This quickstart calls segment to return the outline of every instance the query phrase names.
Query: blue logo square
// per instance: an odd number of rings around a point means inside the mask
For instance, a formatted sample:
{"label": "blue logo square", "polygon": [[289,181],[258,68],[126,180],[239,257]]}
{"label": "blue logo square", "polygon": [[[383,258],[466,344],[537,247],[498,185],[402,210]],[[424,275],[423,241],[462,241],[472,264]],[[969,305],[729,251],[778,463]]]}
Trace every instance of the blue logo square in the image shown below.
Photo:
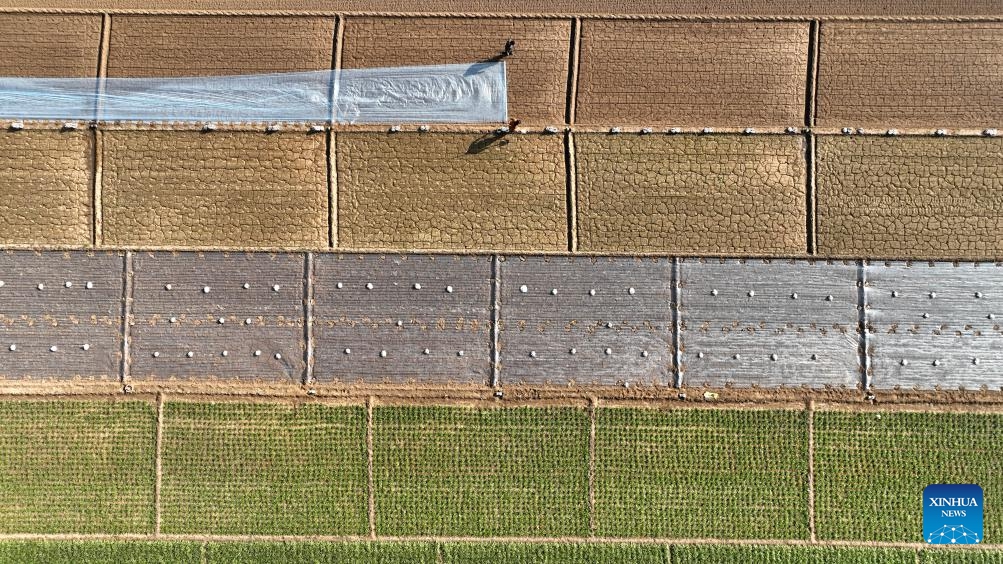
{"label": "blue logo square", "polygon": [[926,487],[923,494],[923,539],[930,544],[975,544],[983,542],[983,490],[978,484],[933,484]]}

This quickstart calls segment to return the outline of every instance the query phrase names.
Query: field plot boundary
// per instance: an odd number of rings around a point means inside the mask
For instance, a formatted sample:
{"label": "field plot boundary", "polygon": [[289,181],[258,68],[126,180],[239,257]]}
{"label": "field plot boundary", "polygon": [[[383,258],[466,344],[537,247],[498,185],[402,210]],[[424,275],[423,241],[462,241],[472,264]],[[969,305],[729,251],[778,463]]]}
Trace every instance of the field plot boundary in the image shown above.
{"label": "field plot boundary", "polygon": [[547,542],[530,543],[503,541],[474,542],[429,540],[409,541],[299,541],[230,540],[212,541],[189,540],[150,541],[140,540],[71,540],[63,541],[29,540],[0,541],[0,554],[15,556],[18,561],[110,561],[115,560],[177,562],[287,561],[444,562],[492,561],[505,562],[588,562],[670,564],[674,562],[803,562],[896,562],[902,564],[918,562],[938,562],[968,554],[977,562],[996,561],[1001,551],[964,547],[913,547],[804,545],[659,543]]}
{"label": "field plot boundary", "polygon": [[[929,549],[931,545],[921,542],[867,541],[844,540],[752,539],[682,538],[620,537],[531,537],[505,536],[496,537],[444,536],[396,536],[380,535],[374,538],[368,535],[346,536],[316,535],[261,535],[257,534],[235,535],[194,534],[46,534],[15,533],[0,535],[0,541],[146,541],[247,542],[374,542],[378,543],[431,542],[476,544],[503,543],[508,544],[558,544],[651,545],[714,546],[746,546],[843,547]],[[1003,543],[987,543],[959,550],[974,552],[1003,549]]]}
{"label": "field plot boundary", "polygon": [[846,1],[821,8],[808,2],[785,3],[767,0],[749,3],[725,2],[711,8],[695,2],[683,1],[661,3],[641,2],[632,10],[610,11],[607,4],[586,0],[562,0],[558,2],[522,2],[517,9],[499,10],[497,4],[475,2],[466,10],[457,11],[454,5],[447,2],[430,2],[423,8],[401,9],[401,3],[389,3],[382,0],[362,0],[345,2],[341,9],[333,10],[319,0],[304,0],[286,3],[281,8],[274,2],[216,2],[212,8],[204,8],[189,0],[160,0],[152,4],[121,2],[103,5],[81,0],[17,0],[0,7],[0,13],[145,15],[305,16],[324,17],[351,16],[500,18],[530,18],[635,19],[677,21],[809,21],[816,18],[831,21],[1003,21],[1003,14],[994,4],[987,2],[971,2],[964,4],[938,1],[899,7],[881,7],[871,8],[864,4]]}
{"label": "field plot boundary", "polygon": [[[103,406],[123,402],[149,406],[152,427],[143,447],[149,452],[150,528],[126,533],[80,532],[11,527],[0,540],[319,541],[464,542],[736,545],[919,548],[925,543],[909,541],[901,529],[883,529],[881,541],[861,540],[859,532],[844,532],[831,504],[847,486],[833,477],[833,448],[845,439],[848,450],[866,448],[856,429],[841,422],[889,433],[887,441],[919,424],[914,415],[930,416],[949,437],[963,437],[965,420],[983,430],[982,447],[994,442],[984,429],[1003,414],[1003,409],[959,410],[933,406],[851,406],[810,401],[799,404],[742,405],[605,402],[595,399],[588,403],[527,402],[514,406],[505,402],[439,402],[421,405],[382,402],[374,395],[359,401],[275,398],[190,397],[161,395],[67,400],[86,412],[105,413]],[[277,529],[266,519],[230,520],[228,509],[204,509],[213,515],[191,526],[177,518],[193,502],[189,494],[176,491],[185,470],[177,465],[187,451],[178,448],[176,430],[192,424],[190,418],[173,422],[173,414],[219,413],[218,425],[207,422],[205,473],[245,468],[248,476],[213,479],[225,506],[239,507],[242,485],[262,484],[268,495],[286,495],[268,486],[291,460],[295,443],[277,443],[273,467],[258,467],[261,447],[233,460],[218,461],[214,450],[252,439],[276,422],[336,422],[349,425],[334,441],[356,449],[325,468],[355,485],[347,497],[318,499],[310,503],[340,503],[328,519]],[[444,469],[463,469],[445,481],[468,503],[478,498],[486,505],[457,509],[468,520],[483,518],[515,482],[547,496],[557,519],[518,521],[524,513],[501,511],[499,522],[485,521],[486,529],[447,519],[436,525],[396,524],[393,511],[381,511],[410,490],[414,475],[443,472],[437,462],[446,459]],[[702,523],[672,523],[674,512],[687,506],[685,491],[693,475],[718,476],[704,492],[707,503],[717,503],[725,514],[739,510],[759,495],[748,484],[768,480],[804,490],[775,500],[765,511],[786,518],[787,526],[763,529],[756,519],[734,518],[732,538],[694,536],[685,531],[709,531]],[[651,474],[651,482],[638,492],[652,503],[637,507],[624,522],[616,485],[645,470],[611,463],[618,449],[661,444],[677,435],[679,444],[657,447],[635,461],[649,468],[675,451],[695,461],[693,471]],[[555,487],[529,468],[546,467],[564,459],[563,486]],[[549,447],[527,459],[527,451],[508,449],[527,436],[550,442]],[[244,428],[233,424],[256,412],[283,414],[267,425]],[[789,461],[776,454],[785,450],[777,432],[804,446]],[[440,410],[451,410],[455,417],[447,417],[438,431],[419,425]],[[403,460],[392,462],[402,436],[419,442]],[[914,484],[906,480],[892,497],[900,513]],[[51,404],[64,398],[1,398],[0,403]],[[414,506],[445,498],[434,488],[422,497],[399,501]],[[513,475],[485,482],[479,477],[499,464]],[[317,434],[305,447],[316,453],[333,447]],[[456,454],[433,455],[450,437],[458,441]],[[699,453],[719,452],[729,463],[701,462]],[[895,463],[894,457],[868,453],[879,468]],[[766,425],[761,429],[734,430],[738,423]],[[929,464],[921,472],[932,477],[942,474]],[[115,415],[105,416],[98,425],[116,425]],[[768,464],[757,464],[755,453],[767,453]],[[993,470],[990,463],[972,470],[980,475]],[[291,492],[304,491],[297,481],[289,484]],[[489,444],[509,445],[496,453]],[[996,542],[982,548],[1003,548]],[[727,491],[740,494],[731,501]]]}
{"label": "field plot boundary", "polygon": [[306,394],[267,394],[244,390],[237,393],[218,394],[205,390],[195,392],[155,391],[92,393],[59,391],[52,393],[13,393],[0,390],[0,402],[58,401],[142,401],[156,407],[159,398],[176,403],[205,403],[277,404],[289,406],[320,405],[328,407],[439,407],[453,407],[477,409],[547,408],[610,409],[693,410],[724,411],[796,411],[866,413],[896,412],[941,414],[946,413],[1003,414],[1003,401],[963,401],[953,400],[949,403],[931,403],[929,398],[916,397],[886,401],[871,401],[859,398],[813,397],[809,394],[780,398],[767,395],[758,397],[750,396],[680,399],[674,389],[672,394],[657,396],[640,394],[636,397],[611,394],[603,396],[594,389],[571,393],[567,391],[542,388],[526,390],[524,396],[509,394],[501,396],[490,391],[466,396],[446,390],[427,394],[416,393],[413,389],[401,388],[397,390],[362,390],[342,395]]}
{"label": "field plot boundary", "polygon": [[493,407],[544,406],[585,407],[593,399],[607,407],[713,408],[722,409],[798,409],[810,400],[826,408],[846,410],[879,410],[886,407],[902,410],[933,412],[1003,411],[1003,394],[994,391],[976,392],[949,390],[881,390],[870,392],[854,390],[790,388],[783,389],[710,387],[651,388],[604,386],[572,387],[548,386],[510,386],[495,389],[484,387],[420,387],[404,385],[367,386],[309,386],[277,387],[217,383],[195,384],[172,383],[112,384],[0,381],[0,401],[24,399],[121,399],[146,398],[153,401],[158,393],[170,394],[172,401],[262,402],[321,403],[329,405],[364,405],[367,398],[373,397],[382,405]]}

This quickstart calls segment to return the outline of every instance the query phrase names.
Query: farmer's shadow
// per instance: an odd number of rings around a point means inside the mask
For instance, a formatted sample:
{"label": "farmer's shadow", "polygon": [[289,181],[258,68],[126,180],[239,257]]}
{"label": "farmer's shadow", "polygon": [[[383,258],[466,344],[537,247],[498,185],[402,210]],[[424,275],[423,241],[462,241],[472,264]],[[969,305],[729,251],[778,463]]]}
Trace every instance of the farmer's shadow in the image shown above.
{"label": "farmer's shadow", "polygon": [[[482,136],[470,144],[466,153],[469,154],[479,154],[493,145],[504,146],[510,142],[504,138],[510,133],[515,132],[515,126],[519,124],[518,120],[513,120],[507,128],[502,128],[492,133]],[[500,61],[514,54],[515,43],[515,39],[509,39],[506,43],[503,50],[497,55],[486,59],[479,62],[480,65],[486,65]],[[472,73],[481,72],[485,67],[474,64],[467,72]]]}
{"label": "farmer's shadow", "polygon": [[470,144],[465,154],[477,154],[482,152],[494,145],[501,146],[507,145],[510,141],[504,138],[510,133],[505,131],[497,131],[482,136]]}

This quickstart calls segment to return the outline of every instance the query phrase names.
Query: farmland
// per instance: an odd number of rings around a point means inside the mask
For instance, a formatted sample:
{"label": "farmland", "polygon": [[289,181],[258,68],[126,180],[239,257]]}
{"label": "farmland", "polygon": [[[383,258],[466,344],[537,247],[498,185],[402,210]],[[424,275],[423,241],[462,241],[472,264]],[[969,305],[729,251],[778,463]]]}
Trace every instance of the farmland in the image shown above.
{"label": "farmland", "polygon": [[154,508],[155,412],[153,403],[133,401],[0,401],[0,500],[0,530],[4,533],[152,533],[154,528]]}
{"label": "farmland", "polygon": [[588,418],[584,409],[535,409],[479,410],[448,408],[387,407],[374,411],[374,471],[377,533],[391,535],[523,536],[583,536],[588,534],[587,498]]}
{"label": "farmland", "polygon": [[1003,552],[994,550],[752,545],[637,544],[469,542],[459,543],[378,541],[332,542],[283,542],[279,541],[217,542],[171,541],[144,542],[126,541],[0,541],[0,562],[36,563],[45,562],[115,563],[136,564],[148,562],[198,562],[204,564],[266,563],[275,562],[353,562],[379,564],[590,564],[742,564],[750,563],[783,564],[999,564],[1003,561]]}
{"label": "farmland", "polygon": [[[268,561],[479,562],[727,562],[915,562],[1000,561],[999,551],[924,549],[919,541],[919,493],[926,484],[941,481],[975,482],[985,487],[988,506],[994,506],[1003,469],[993,454],[1002,447],[1000,415],[883,409],[726,408],[712,407],[541,405],[383,405],[376,399],[325,401],[179,399],[158,397],[129,400],[7,400],[0,402],[0,439],[7,455],[0,464],[1,561],[143,561],[264,562]],[[1002,530],[997,512],[986,511],[986,537],[992,539]],[[895,545],[853,546],[858,541],[892,541]],[[107,536],[130,534],[138,543]],[[11,534],[42,534],[33,539]]]}
{"label": "farmland", "polygon": [[596,515],[598,536],[689,538],[806,538],[808,534],[807,495],[807,429],[804,411],[599,409],[597,419],[596,460]]}
{"label": "farmland", "polygon": [[262,534],[364,534],[366,530],[366,450],[364,437],[365,415],[360,407],[295,406],[276,404],[171,402],[164,405],[162,502],[164,533]]}
{"label": "farmland", "polygon": [[687,545],[686,545],[671,546],[671,563],[676,564],[709,564],[759,562],[774,564],[915,564],[917,551],[913,549],[849,547],[768,546]]}
{"label": "farmland", "polygon": [[[823,539],[902,541],[922,541],[922,517],[920,496],[926,485],[936,483],[976,483],[983,487],[988,507],[998,506],[1000,488],[1003,484],[1003,462],[998,455],[1003,442],[1000,432],[1003,418],[997,414],[959,413],[934,413],[871,411],[862,413],[822,412],[815,415],[817,515],[819,537]],[[1003,530],[1003,516],[992,510],[985,513],[985,538],[997,538]]]}
{"label": "farmland", "polygon": [[[1003,564],[1003,41],[1003,1],[541,0],[391,0],[10,0],[0,10],[0,329],[0,564],[81,562],[493,564]],[[954,520],[971,498],[923,494],[927,485],[980,484],[985,523],[937,522],[927,539],[975,546],[933,546],[923,543],[924,500]]]}

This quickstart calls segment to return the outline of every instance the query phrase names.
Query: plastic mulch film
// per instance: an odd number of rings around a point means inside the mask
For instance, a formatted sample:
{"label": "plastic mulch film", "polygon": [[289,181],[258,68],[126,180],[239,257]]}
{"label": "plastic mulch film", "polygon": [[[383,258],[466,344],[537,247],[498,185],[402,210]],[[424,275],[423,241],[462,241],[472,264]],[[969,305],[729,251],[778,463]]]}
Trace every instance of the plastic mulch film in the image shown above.
{"label": "plastic mulch film", "polygon": [[507,121],[507,92],[505,62],[469,64],[182,78],[34,78],[0,77],[0,118],[35,120],[247,122],[300,122],[315,121],[356,124],[435,123],[489,123]]}

